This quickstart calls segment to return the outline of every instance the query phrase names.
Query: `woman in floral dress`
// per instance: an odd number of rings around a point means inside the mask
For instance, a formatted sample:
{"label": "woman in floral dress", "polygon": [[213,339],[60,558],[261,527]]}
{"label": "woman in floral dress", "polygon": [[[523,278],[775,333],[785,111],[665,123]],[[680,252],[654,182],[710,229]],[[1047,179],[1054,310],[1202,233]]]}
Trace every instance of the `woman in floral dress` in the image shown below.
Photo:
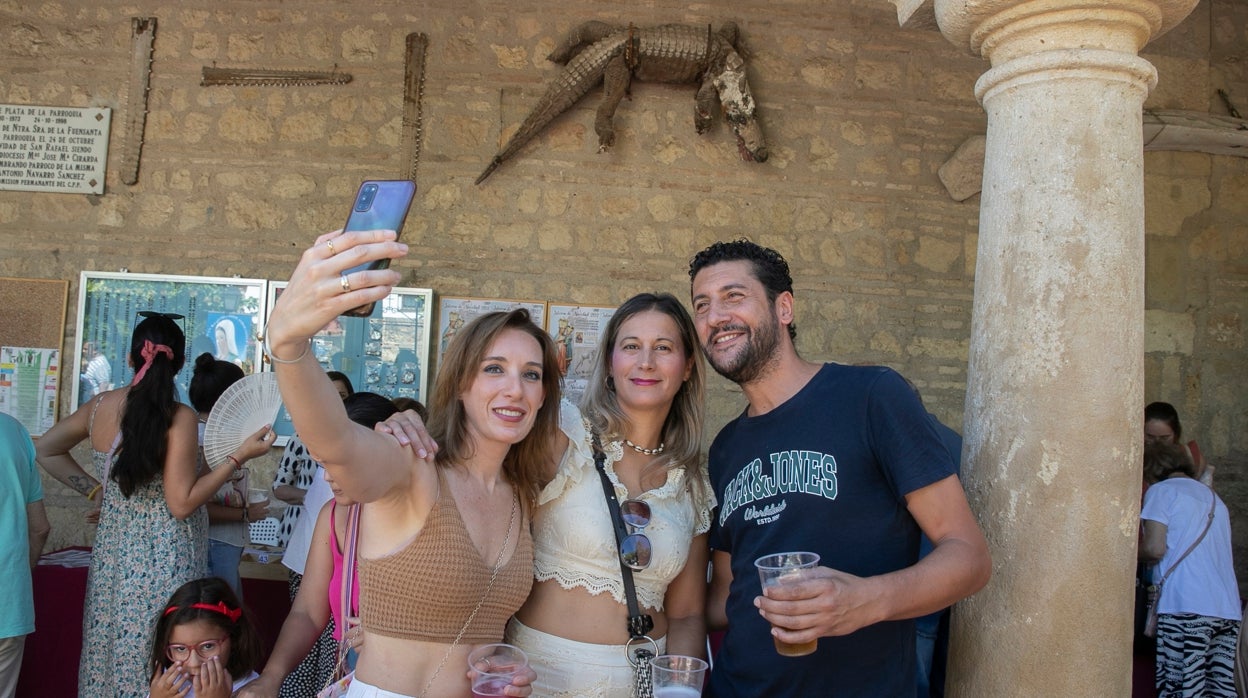
{"label": "woman in floral dress", "polygon": [[[94,501],[102,501],[98,529],[89,572],[79,676],[79,696],[145,697],[149,688],[147,671],[151,620],[171,593],[185,582],[204,575],[207,569],[207,519],[203,504],[224,484],[239,464],[266,451],[272,438],[267,427],[249,438],[222,465],[200,476],[196,468],[197,429],[194,411],[176,401],[174,378],[185,360],[185,336],[173,319],[151,313],[133,331],[129,359],[137,374],[129,386],[103,393],[49,430],[37,443],[38,462],[54,477]],[[98,480],[85,472],[69,453],[82,440],[90,440]]]}

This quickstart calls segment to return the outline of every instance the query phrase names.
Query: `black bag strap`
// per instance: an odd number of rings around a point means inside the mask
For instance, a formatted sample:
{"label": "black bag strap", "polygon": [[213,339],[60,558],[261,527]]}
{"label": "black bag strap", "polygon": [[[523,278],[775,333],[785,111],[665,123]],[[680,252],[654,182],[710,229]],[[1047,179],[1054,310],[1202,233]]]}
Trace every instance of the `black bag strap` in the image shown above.
{"label": "black bag strap", "polygon": [[605,456],[597,433],[593,430],[592,437],[595,465],[600,477],[614,529],[625,594],[625,598],[629,615],[627,626],[631,639],[645,638],[654,626],[652,617],[647,614],[642,614],[638,604],[632,571],[623,561],[618,552],[621,543],[628,534],[623,521],[619,503],[614,491],[614,487],[605,471]]}

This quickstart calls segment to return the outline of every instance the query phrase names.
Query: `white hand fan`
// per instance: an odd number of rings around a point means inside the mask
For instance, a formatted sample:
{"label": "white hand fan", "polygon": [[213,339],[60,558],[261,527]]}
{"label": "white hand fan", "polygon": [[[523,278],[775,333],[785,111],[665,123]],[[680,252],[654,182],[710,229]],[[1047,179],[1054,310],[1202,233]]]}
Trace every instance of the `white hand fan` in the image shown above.
{"label": "white hand fan", "polygon": [[228,463],[227,456],[231,454],[250,436],[267,424],[273,424],[282,403],[275,374],[270,371],[246,376],[230,386],[224,391],[211,411],[205,427],[203,448],[206,461],[214,469],[223,463]]}

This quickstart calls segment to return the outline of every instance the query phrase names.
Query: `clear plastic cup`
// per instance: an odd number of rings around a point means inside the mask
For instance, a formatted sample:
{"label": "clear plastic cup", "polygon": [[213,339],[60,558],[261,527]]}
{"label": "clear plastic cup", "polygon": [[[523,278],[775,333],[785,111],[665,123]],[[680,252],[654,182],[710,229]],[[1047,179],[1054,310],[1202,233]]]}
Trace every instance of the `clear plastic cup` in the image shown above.
{"label": "clear plastic cup", "polygon": [[517,647],[504,643],[493,643],[477,648],[470,653],[468,659],[468,668],[475,673],[472,682],[472,693],[474,698],[492,698],[505,695],[504,690],[516,675],[526,669],[528,665],[527,655]]}
{"label": "clear plastic cup", "polygon": [[[804,578],[808,571],[818,566],[820,558],[818,554],[809,552],[788,552],[768,555],[759,558],[754,562],[759,573],[761,585],[764,590],[769,588],[799,581]],[[809,655],[817,650],[817,639],[802,643],[792,643],[784,642],[772,636],[776,650],[782,656],[795,657]]]}
{"label": "clear plastic cup", "polygon": [[707,662],[699,658],[681,655],[660,655],[651,659],[653,692],[654,698],[697,698],[701,695],[706,673],[709,666]]}

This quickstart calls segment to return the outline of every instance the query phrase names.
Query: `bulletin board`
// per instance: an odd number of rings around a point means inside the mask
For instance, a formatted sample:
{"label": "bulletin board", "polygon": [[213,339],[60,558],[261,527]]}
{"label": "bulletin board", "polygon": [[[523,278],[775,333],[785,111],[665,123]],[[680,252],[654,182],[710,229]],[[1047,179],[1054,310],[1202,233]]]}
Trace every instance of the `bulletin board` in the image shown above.
{"label": "bulletin board", "polygon": [[[312,354],[326,371],[340,371],[349,378],[355,391],[376,393],[388,398],[406,397],[428,403],[429,365],[432,301],[432,289],[395,287],[389,295],[377,303],[369,317],[340,316],[312,337]],[[280,440],[293,434],[295,429],[284,407],[275,421],[274,428]],[[270,281],[268,312],[272,309],[286,282]]]}
{"label": "bulletin board", "polygon": [[58,418],[59,405],[55,395],[67,312],[68,282],[64,280],[49,280],[0,277],[0,346],[10,349],[39,350],[41,361],[49,362],[41,373],[46,376],[35,389],[28,385],[20,390],[9,384],[8,372],[0,371],[0,381],[5,383],[5,398],[0,410],[20,420],[33,435],[39,435]]}
{"label": "bulletin board", "polygon": [[135,371],[127,363],[131,333],[139,321],[138,313],[146,311],[182,316],[174,319],[186,335],[187,352],[185,365],[175,379],[179,399],[185,403],[195,357],[205,352],[237,364],[249,375],[259,367],[260,349],[256,336],[262,325],[267,281],[263,279],[163,275],[83,271],[80,277],[73,396],[73,405],[81,405],[95,393],[128,384]]}
{"label": "bulletin board", "polygon": [[64,280],[46,280],[0,277],[0,345],[60,349],[63,342],[67,308],[68,282]]}
{"label": "bulletin board", "polygon": [[444,296],[440,298],[437,357],[439,363],[448,346],[451,339],[459,329],[476,318],[491,312],[508,311],[518,308],[526,308],[529,312],[531,321],[539,327],[545,328],[547,302],[537,300],[469,298]]}

